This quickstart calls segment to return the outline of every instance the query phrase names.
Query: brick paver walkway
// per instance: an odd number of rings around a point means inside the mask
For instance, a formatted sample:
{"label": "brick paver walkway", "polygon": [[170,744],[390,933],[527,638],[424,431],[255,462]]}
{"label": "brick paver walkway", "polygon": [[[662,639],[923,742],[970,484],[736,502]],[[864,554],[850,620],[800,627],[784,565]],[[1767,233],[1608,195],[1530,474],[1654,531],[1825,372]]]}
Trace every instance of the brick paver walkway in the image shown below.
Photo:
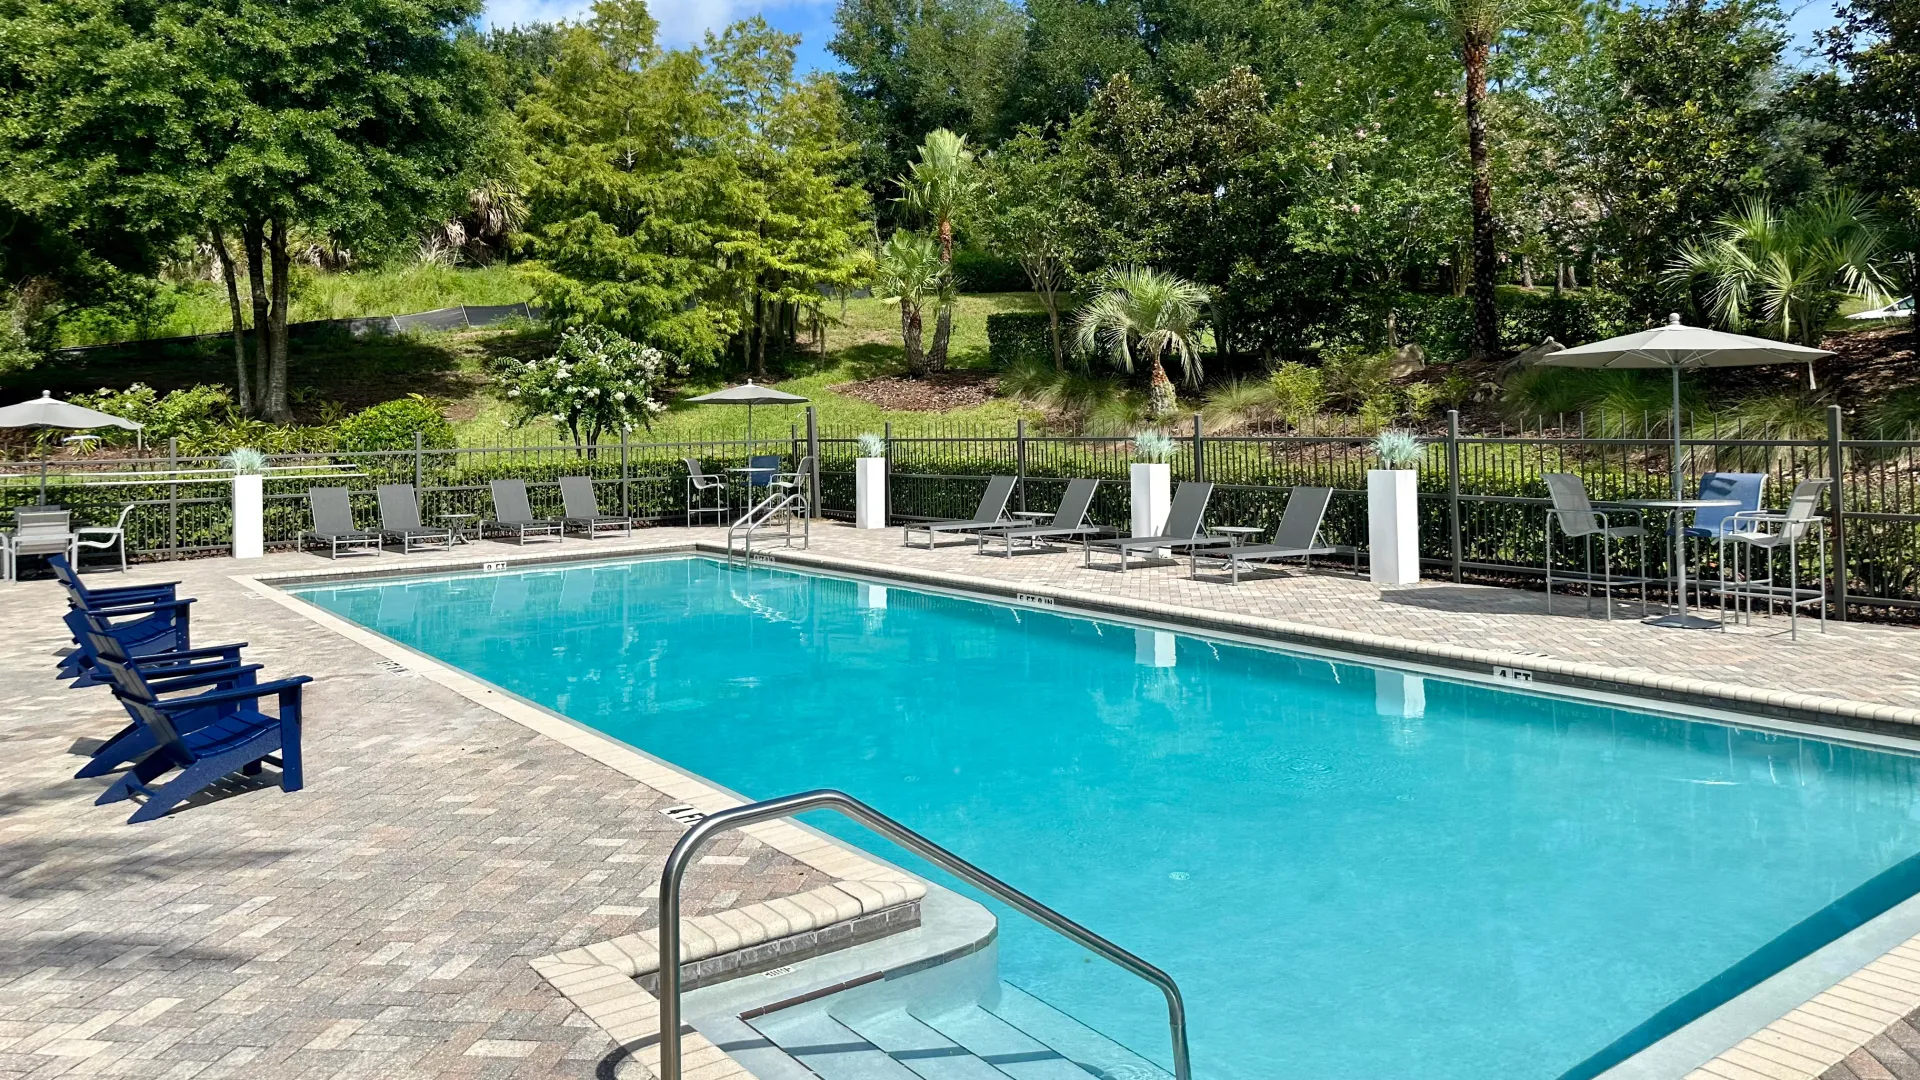
{"label": "brick paver walkway", "polygon": [[899,529],[861,531],[838,524],[815,528],[811,550],[816,554],[1002,582],[1223,612],[1339,630],[1530,656],[1545,656],[1615,668],[1920,708],[1920,666],[1912,662],[1920,631],[1906,627],[1830,622],[1827,635],[1803,618],[1799,641],[1788,641],[1786,617],[1756,617],[1752,628],[1742,625],[1727,632],[1675,630],[1641,625],[1638,604],[1621,602],[1612,623],[1605,620],[1597,599],[1590,615],[1580,596],[1555,596],[1553,615],[1545,614],[1545,593],[1434,581],[1384,590],[1350,574],[1336,558],[1326,565],[1340,569],[1242,579],[1240,586],[1188,579],[1186,561],[1113,573],[1114,558],[1095,555],[1095,569],[1083,569],[1081,551],[1022,553],[1010,558],[978,555],[974,544],[949,542],[929,552],[920,533],[913,548],[903,547]]}
{"label": "brick paver walkway", "polygon": [[[141,827],[123,824],[128,808],[90,805],[105,782],[70,779],[85,751],[124,722],[104,689],[72,690],[52,680],[62,598],[50,581],[0,586],[0,998],[0,1076],[137,1075],[144,1077],[601,1076],[621,1065],[610,1038],[541,980],[527,961],[650,927],[657,866],[682,827],[658,812],[673,800],[424,678],[383,667],[380,656],[233,582],[228,575],[328,570],[325,560],[289,552],[242,564],[223,559],[136,567],[126,581],[183,579],[202,643],[243,638],[271,672],[309,672],[306,791],[288,796],[270,788],[234,792]],[[1117,573],[1081,569],[1078,552],[987,559],[965,544],[930,551],[902,548],[898,531],[863,532],[824,523],[814,530],[815,557],[1246,615],[1304,625],[1920,707],[1920,676],[1911,663],[1916,630],[1844,625],[1787,642],[1779,618],[1728,634],[1670,631],[1584,616],[1576,599],[1547,617],[1541,594],[1430,582],[1384,592],[1347,575],[1298,573],[1231,586],[1187,581],[1184,565]],[[749,840],[724,841],[689,883],[690,916],[824,885],[828,876]],[[588,557],[719,538],[713,530],[659,529],[627,541],[566,542],[557,552]],[[342,562],[344,568],[396,568],[557,553],[487,544],[446,554]]]}
{"label": "brick paver walkway", "polygon": [[[307,788],[289,796],[272,787],[235,794],[138,827],[125,824],[130,805],[91,806],[105,781],[70,779],[87,749],[126,721],[104,688],[70,689],[51,678],[63,603],[51,580],[0,585],[0,971],[0,1076],[283,1077],[592,1077],[611,1063],[612,1042],[528,966],[530,959],[651,926],[659,864],[683,828],[657,811],[671,800],[609,768],[418,677],[382,670],[377,656],[226,580],[240,565],[224,559],[137,568],[127,580],[185,579],[198,641],[250,640],[249,656],[275,672],[311,673],[305,728]],[[722,839],[688,884],[689,915],[800,891],[830,879],[748,839]],[[287,554],[244,565],[247,570],[314,566],[312,558]]]}

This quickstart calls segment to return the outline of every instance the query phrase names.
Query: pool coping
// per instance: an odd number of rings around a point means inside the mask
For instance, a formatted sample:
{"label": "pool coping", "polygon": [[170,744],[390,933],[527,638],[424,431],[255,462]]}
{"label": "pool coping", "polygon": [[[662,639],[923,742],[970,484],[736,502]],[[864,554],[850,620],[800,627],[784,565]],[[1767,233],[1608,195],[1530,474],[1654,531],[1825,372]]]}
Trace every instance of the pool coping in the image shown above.
{"label": "pool coping", "polygon": [[[1920,709],[1740,686],[1578,662],[1431,643],[1034,584],[1025,585],[790,549],[755,552],[751,562],[808,568],[1007,599],[1024,604],[1156,621],[1287,644],[1333,649],[1378,659],[1415,662],[1486,676],[1522,670],[1530,683],[1603,692],[1689,707],[1733,711],[1832,728],[1909,736],[1920,728]],[[630,746],[292,596],[282,587],[586,563],[677,554],[727,555],[723,544],[676,538],[590,553],[540,553],[412,567],[378,567],[228,576],[235,582],[466,697],[706,813],[744,802],[738,795]],[[1903,1041],[1896,1031],[1910,1018],[1920,1028],[1920,941],[1917,934],[1687,1072],[1684,1080],[1893,1080],[1881,1058],[1900,1053],[1920,1075],[1920,1038]],[[833,886],[847,901],[814,897],[836,916],[817,915],[812,923],[771,902],[683,921],[682,962],[726,956],[913,904],[915,910],[927,886],[913,875],[797,824],[780,820],[741,831],[835,878]],[[654,930],[534,959],[531,965],[651,1073],[657,1073],[658,1003],[638,980],[659,967]],[[732,1080],[754,1075],[690,1026],[682,1026],[685,1080]],[[902,893],[873,886],[880,881],[900,886]]]}

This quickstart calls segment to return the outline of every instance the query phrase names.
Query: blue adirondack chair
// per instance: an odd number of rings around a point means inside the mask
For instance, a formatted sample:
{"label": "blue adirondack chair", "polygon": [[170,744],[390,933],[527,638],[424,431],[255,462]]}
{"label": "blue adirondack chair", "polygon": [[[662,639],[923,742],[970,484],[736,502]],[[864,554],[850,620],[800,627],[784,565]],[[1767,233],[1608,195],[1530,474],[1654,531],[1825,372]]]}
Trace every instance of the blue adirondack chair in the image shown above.
{"label": "blue adirondack chair", "polygon": [[[301,688],[312,679],[302,676],[165,700],[130,666],[101,655],[98,663],[113,679],[135,721],[149,730],[157,747],[124,774],[95,801],[99,806],[145,794],[148,800],[127,819],[132,823],[157,819],[182,802],[234,772],[257,775],[263,762],[279,767],[281,788],[288,793],[303,787],[300,746]],[[254,703],[268,696],[278,696],[278,715],[267,715]],[[210,708],[214,718],[198,727],[186,728],[185,717],[204,718]],[[160,778],[177,769],[179,773],[162,783]]]}
{"label": "blue adirondack chair", "polygon": [[[144,693],[157,697],[187,690],[222,691],[255,685],[261,665],[240,663],[241,643],[193,649],[185,653],[138,659],[128,656],[115,639],[90,627],[82,638],[95,653],[115,661],[140,681],[125,686],[113,682],[116,698],[139,697]],[[141,723],[129,705],[130,723],[108,740],[74,776],[78,778],[103,775],[154,750],[158,744],[151,730]],[[216,705],[174,716],[175,726],[183,730],[196,728],[219,718],[220,706]]]}
{"label": "blue adirondack chair", "polygon": [[192,598],[185,598],[128,606],[88,608],[71,608],[63,617],[74,639],[75,647],[63,655],[59,662],[59,677],[74,680],[73,686],[91,686],[107,680],[96,670],[94,652],[86,640],[86,632],[97,627],[117,640],[129,656],[141,657],[186,652],[192,649],[189,614]]}
{"label": "blue adirondack chair", "polygon": [[135,604],[174,599],[178,582],[169,582],[146,585],[127,585],[102,588],[89,588],[63,554],[54,554],[46,558],[58,581],[68,590],[70,602],[82,607],[99,607]]}

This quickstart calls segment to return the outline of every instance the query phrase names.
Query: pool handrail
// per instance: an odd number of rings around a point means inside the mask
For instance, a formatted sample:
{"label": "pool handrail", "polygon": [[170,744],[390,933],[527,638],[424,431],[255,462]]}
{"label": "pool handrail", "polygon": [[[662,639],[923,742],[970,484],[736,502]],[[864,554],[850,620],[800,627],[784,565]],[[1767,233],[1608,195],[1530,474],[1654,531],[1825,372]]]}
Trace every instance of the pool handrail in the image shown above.
{"label": "pool handrail", "polygon": [[681,1032],[680,888],[685,871],[701,847],[718,834],[758,823],[819,809],[834,810],[909,849],[1091,951],[1157,986],[1167,1001],[1175,1080],[1191,1080],[1183,998],[1173,978],[1161,969],[1045,905],[852,796],[834,789],[820,789],[729,808],[705,817],[685,832],[668,856],[662,872],[659,899],[659,979],[660,1053],[657,1080],[682,1080]]}

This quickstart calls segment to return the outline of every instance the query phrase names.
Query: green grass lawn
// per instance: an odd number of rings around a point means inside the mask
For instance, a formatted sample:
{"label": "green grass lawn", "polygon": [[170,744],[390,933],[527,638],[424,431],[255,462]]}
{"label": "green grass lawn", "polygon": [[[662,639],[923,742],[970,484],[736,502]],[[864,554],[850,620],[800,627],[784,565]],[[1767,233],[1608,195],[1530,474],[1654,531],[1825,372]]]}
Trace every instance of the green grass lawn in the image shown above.
{"label": "green grass lawn", "polygon": [[[342,273],[296,272],[291,287],[290,320],[296,322],[380,315],[403,315],[463,304],[479,306],[516,303],[531,300],[531,293],[511,269],[503,265],[484,268],[455,268],[432,265],[412,265],[399,268]],[[224,285],[216,280],[163,284],[148,319],[139,321],[100,311],[84,312],[62,324],[62,347],[226,332],[232,325]]]}

